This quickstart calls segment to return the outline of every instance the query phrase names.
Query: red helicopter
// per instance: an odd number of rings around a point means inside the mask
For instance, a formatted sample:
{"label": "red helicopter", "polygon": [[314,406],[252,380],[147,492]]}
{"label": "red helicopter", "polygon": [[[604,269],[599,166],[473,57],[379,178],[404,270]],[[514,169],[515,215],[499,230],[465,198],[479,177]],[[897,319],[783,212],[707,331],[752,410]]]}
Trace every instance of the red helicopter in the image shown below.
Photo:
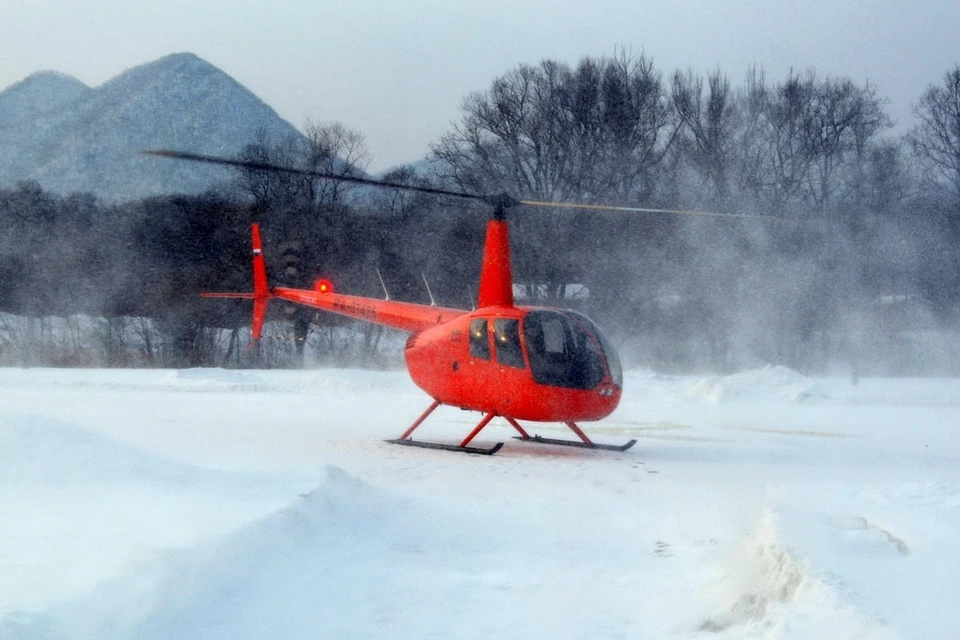
{"label": "red helicopter", "polygon": [[[489,448],[468,446],[494,417],[501,417],[517,431],[516,439],[526,442],[626,452],[637,440],[618,445],[594,443],[576,423],[600,420],[616,410],[622,396],[623,372],[617,353],[598,326],[584,315],[572,310],[514,305],[508,226],[504,212],[517,205],[737,217],[755,217],[733,214],[518,200],[506,195],[488,196],[353,177],[342,177],[274,165],[158,149],[144,154],[258,170],[285,172],[380,187],[387,187],[484,201],[493,207],[492,218],[488,221],[476,309],[472,311],[336,293],[328,280],[317,280],[314,290],[269,286],[258,224],[252,226],[253,292],[202,294],[207,297],[252,299],[253,303],[252,339],[260,339],[269,299],[279,299],[409,332],[404,355],[412,380],[434,400],[431,405],[398,438],[387,441],[396,444],[488,455],[495,454],[503,445],[502,441]],[[483,418],[458,445],[414,440],[412,433],[442,404],[483,413]],[[520,422],[562,422],[576,435],[577,441],[531,436]]]}

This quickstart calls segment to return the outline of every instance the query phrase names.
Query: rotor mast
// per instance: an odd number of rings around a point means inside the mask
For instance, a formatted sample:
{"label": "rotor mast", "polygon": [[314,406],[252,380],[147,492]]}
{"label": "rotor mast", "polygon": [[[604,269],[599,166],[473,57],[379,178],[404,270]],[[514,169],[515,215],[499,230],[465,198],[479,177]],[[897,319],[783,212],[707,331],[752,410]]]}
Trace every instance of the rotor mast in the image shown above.
{"label": "rotor mast", "polygon": [[514,303],[513,296],[513,286],[508,224],[506,218],[506,210],[520,204],[518,200],[506,194],[482,197],[485,203],[491,205],[493,209],[491,218],[487,224],[483,258],[477,302],[477,308],[495,306],[512,307]]}

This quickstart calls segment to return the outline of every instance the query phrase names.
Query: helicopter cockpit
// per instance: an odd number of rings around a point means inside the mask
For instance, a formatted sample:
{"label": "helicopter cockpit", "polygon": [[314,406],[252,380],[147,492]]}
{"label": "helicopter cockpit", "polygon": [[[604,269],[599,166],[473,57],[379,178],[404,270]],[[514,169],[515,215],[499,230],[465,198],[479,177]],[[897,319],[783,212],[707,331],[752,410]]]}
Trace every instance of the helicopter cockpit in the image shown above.
{"label": "helicopter cockpit", "polygon": [[[492,318],[493,346],[498,365],[524,369],[528,361],[534,381],[539,384],[574,389],[592,390],[599,385],[608,371],[614,384],[622,387],[622,369],[615,351],[600,329],[584,315],[570,310],[566,311],[539,309],[528,312],[521,321],[516,318]],[[491,361],[490,344],[487,340],[488,318],[477,318],[472,321],[470,329],[471,336],[470,345],[471,357]],[[521,344],[521,330],[526,351],[526,361]]]}
{"label": "helicopter cockpit", "polygon": [[616,353],[607,339],[596,325],[584,315],[570,310],[534,310],[523,318],[523,331],[528,359],[535,382],[540,384],[587,390],[595,388],[602,380],[609,369],[612,380],[618,387],[622,386],[622,369]]}

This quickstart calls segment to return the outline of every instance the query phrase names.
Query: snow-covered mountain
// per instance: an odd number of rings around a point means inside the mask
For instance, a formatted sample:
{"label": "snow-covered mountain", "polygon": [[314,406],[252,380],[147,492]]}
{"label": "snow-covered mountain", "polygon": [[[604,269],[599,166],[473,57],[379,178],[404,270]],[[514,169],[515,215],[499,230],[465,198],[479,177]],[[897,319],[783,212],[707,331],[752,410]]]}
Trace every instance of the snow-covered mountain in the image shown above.
{"label": "snow-covered mountain", "polygon": [[68,103],[76,101],[89,94],[92,90],[74,77],[54,71],[40,71],[9,87],[0,94],[0,122],[6,127],[16,124],[21,124],[58,108]]}
{"label": "snow-covered mountain", "polygon": [[137,155],[138,149],[169,148],[224,155],[237,153],[263,130],[271,141],[302,135],[265,103],[223,71],[192,54],[180,52],[126,71],[96,88],[90,88],[74,78],[54,72],[38,72],[0,92],[0,188],[9,187],[22,180],[36,180],[46,189],[60,193],[91,192],[108,201],[119,201],[166,193],[198,193],[231,177],[230,170],[172,162]]}

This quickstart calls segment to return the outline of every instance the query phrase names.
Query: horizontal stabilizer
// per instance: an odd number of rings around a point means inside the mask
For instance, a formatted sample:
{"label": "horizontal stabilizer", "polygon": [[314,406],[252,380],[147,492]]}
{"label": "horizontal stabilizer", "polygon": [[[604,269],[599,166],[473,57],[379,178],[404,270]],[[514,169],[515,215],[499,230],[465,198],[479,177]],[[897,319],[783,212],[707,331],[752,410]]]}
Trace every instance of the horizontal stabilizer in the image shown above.
{"label": "horizontal stabilizer", "polygon": [[211,298],[245,299],[255,299],[255,293],[209,293],[205,292],[200,294],[202,296],[200,297]]}

